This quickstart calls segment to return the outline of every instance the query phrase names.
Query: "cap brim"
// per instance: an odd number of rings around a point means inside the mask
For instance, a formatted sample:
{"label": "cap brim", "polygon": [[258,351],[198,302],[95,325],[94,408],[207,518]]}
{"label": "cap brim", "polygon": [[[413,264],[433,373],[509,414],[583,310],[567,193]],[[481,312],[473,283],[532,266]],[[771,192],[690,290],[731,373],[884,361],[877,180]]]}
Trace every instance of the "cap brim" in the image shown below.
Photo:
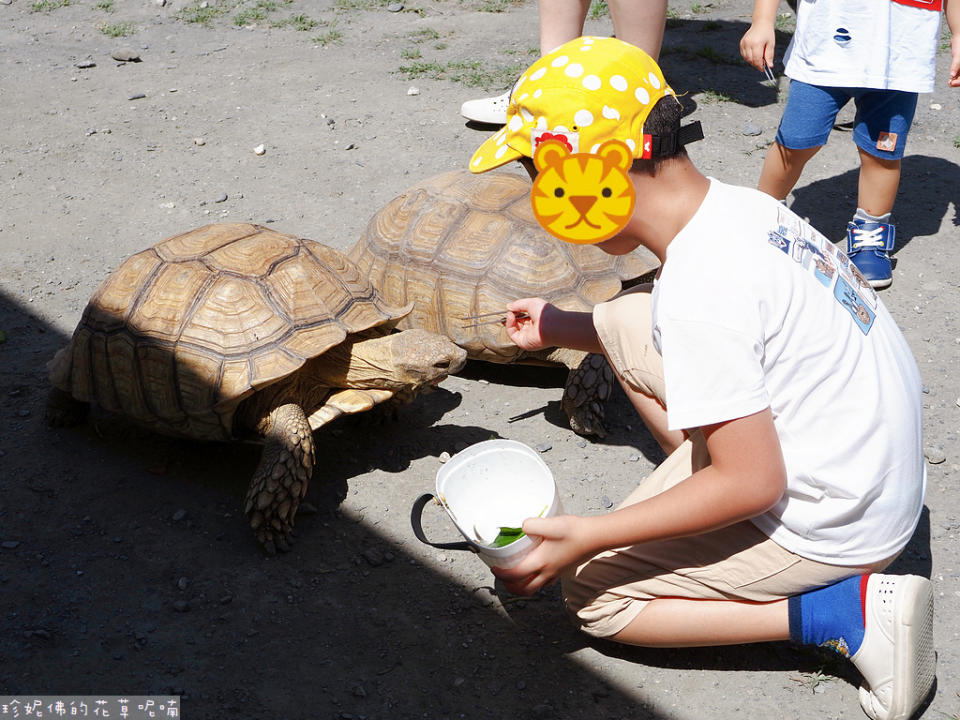
{"label": "cap brim", "polygon": [[469,170],[473,173],[482,173],[496,168],[523,157],[522,153],[509,146],[505,140],[506,128],[504,127],[484,142],[474,154],[469,164]]}

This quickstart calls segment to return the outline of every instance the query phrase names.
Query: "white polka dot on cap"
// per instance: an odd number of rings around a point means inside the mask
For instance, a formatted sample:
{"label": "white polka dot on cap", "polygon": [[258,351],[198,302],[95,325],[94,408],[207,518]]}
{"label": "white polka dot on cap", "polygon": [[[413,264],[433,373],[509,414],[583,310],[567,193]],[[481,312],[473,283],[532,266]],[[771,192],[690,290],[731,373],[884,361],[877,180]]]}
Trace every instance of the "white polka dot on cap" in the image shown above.
{"label": "white polka dot on cap", "polygon": [[567,76],[575,78],[579,77],[583,74],[584,70],[583,64],[576,63],[572,63],[566,67],[564,71]]}
{"label": "white polka dot on cap", "polygon": [[582,83],[585,88],[589,90],[594,91],[598,90],[602,85],[602,81],[598,76],[594,75],[588,75],[582,79]]}
{"label": "white polka dot on cap", "polygon": [[574,114],[574,123],[581,128],[591,126],[594,121],[594,117],[592,113],[585,109],[581,109]]}
{"label": "white polka dot on cap", "polygon": [[547,72],[547,68],[543,67],[536,71],[528,78],[532,81],[537,81],[541,79]]}
{"label": "white polka dot on cap", "polygon": [[659,90],[661,87],[661,83],[659,79],[655,73],[651,72],[648,76],[649,82],[652,87]]}
{"label": "white polka dot on cap", "polygon": [[556,67],[558,68],[563,66],[567,64],[569,60],[568,56],[564,55],[560,55],[554,59],[551,63],[552,67]]}
{"label": "white polka dot on cap", "polygon": [[509,120],[508,127],[510,131],[515,132],[519,130],[523,126],[524,118],[520,115],[515,115]]}
{"label": "white polka dot on cap", "polygon": [[605,105],[603,106],[602,112],[602,116],[607,119],[619,121],[621,119],[621,115],[619,111],[615,108]]}
{"label": "white polka dot on cap", "polygon": [[621,75],[613,75],[610,79],[610,85],[616,90],[622,92],[627,90],[628,85],[626,78]]}
{"label": "white polka dot on cap", "polygon": [[649,92],[644,88],[641,87],[636,89],[635,94],[636,99],[640,102],[645,105],[649,104],[650,100]]}

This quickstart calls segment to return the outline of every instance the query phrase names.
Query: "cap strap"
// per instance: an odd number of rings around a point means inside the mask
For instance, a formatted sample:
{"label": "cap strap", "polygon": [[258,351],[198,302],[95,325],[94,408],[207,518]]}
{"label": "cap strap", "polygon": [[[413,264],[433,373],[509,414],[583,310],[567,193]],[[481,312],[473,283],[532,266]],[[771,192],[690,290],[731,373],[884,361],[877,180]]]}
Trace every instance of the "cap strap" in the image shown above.
{"label": "cap strap", "polygon": [[680,147],[695,141],[702,140],[704,136],[700,121],[696,121],[680,128],[678,132],[664,135],[656,135],[650,136],[650,155],[644,157],[663,157],[675,154]]}

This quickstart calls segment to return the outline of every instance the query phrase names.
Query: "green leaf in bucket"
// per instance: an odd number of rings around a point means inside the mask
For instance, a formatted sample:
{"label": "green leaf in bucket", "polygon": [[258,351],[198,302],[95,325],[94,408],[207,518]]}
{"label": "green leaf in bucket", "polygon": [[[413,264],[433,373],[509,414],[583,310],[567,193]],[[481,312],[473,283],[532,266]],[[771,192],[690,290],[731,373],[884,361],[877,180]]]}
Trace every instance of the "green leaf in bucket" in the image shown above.
{"label": "green leaf in bucket", "polygon": [[498,535],[490,545],[494,547],[503,547],[515,541],[524,536],[523,528],[507,527],[500,527]]}
{"label": "green leaf in bucket", "polygon": [[[519,527],[508,527],[500,526],[498,536],[489,544],[493,547],[502,547],[510,544],[519,539],[525,535],[524,531]],[[545,505],[537,517],[542,517],[548,507]]]}

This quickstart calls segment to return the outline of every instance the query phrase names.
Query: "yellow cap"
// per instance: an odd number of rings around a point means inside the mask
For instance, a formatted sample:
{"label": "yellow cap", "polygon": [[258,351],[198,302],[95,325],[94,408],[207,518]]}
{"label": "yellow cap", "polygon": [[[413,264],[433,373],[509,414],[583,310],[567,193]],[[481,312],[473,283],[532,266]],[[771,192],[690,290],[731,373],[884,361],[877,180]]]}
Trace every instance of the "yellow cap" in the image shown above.
{"label": "yellow cap", "polygon": [[617,39],[587,36],[572,40],[546,55],[529,67],[513,88],[508,109],[506,126],[485,141],[473,156],[468,169],[475,173],[484,172],[525,156],[532,158],[540,142],[550,139],[562,141],[572,153],[595,153],[602,143],[611,140],[620,140],[630,148],[634,158],[650,157],[650,147],[644,148],[643,125],[651,110],[662,97],[676,94],[667,84],[657,63],[643,50]]}

